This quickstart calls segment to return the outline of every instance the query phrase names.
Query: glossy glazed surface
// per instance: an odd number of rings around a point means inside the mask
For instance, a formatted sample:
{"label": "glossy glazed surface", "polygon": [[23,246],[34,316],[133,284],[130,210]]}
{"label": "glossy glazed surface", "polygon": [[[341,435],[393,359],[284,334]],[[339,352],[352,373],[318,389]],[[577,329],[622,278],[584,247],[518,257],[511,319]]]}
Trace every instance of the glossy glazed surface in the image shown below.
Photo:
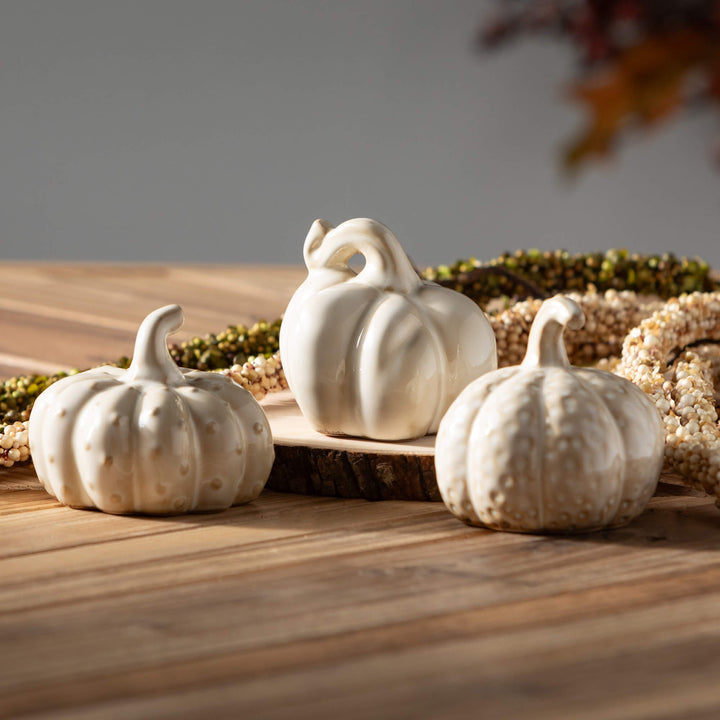
{"label": "glossy glazed surface", "polygon": [[[477,305],[459,293],[420,279],[394,235],[383,225],[370,219],[353,219],[334,228],[324,220],[315,221],[305,241],[304,256],[309,275],[295,293],[286,310],[280,336],[281,357],[288,382],[304,415],[315,429],[329,435],[362,436],[380,440],[410,439],[436,432],[440,419],[454,398],[470,381],[497,367],[495,339],[487,319]],[[347,263],[358,252],[365,257],[365,266],[357,274]]]}
{"label": "glossy glazed surface", "polygon": [[629,381],[606,372],[569,366],[562,339],[564,327],[580,328],[585,320],[580,309],[572,300],[558,295],[544,304],[532,325],[526,357],[521,365],[498,370],[481,377],[462,392],[442,420],[436,444],[436,476],[445,503],[456,516],[469,523],[501,529],[531,532],[572,532],[625,524],[642,511],[655,489],[663,462],[664,438],[658,412],[646,395]]}
{"label": "glossy glazed surface", "polygon": [[48,492],[67,505],[82,508],[96,508],[106,512],[162,514],[218,510],[253,500],[260,494],[268,477],[274,456],[271,432],[265,414],[253,396],[227,377],[214,373],[178,369],[167,351],[166,336],[183,325],[182,309],[172,304],[150,314],[139,328],[132,365],[126,370],[102,366],[58,381],[39,396],[31,413],[29,432],[32,456],[39,479]]}

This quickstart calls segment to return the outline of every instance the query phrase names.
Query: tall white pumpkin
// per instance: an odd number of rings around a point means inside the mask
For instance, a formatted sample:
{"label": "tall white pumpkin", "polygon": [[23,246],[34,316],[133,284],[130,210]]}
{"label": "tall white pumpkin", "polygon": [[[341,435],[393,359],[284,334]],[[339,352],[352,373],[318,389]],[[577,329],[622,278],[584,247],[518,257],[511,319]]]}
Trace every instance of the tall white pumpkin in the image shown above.
{"label": "tall white pumpkin", "polygon": [[274,457],[271,432],[265,413],[250,393],[223,375],[177,368],[167,349],[166,336],[183,325],[182,309],[172,304],[147,315],[138,332],[132,363],[127,370],[104,366],[64,378],[49,387],[37,398],[29,421],[29,440],[35,469],[44,488],[63,503],[77,508],[95,508],[111,513],[136,513],[159,514],[217,510],[256,499],[267,481]]}
{"label": "tall white pumpkin", "polygon": [[[353,219],[334,227],[322,219],[314,222],[304,243],[304,257],[309,275],[291,299],[284,316],[280,334],[281,355],[286,378],[305,417],[316,430],[331,435],[362,436],[382,440],[410,439],[435,432],[447,407],[468,382],[497,367],[495,340],[490,324],[476,304],[463,295],[420,278],[392,232],[381,223],[368,219]],[[365,257],[365,266],[357,273],[347,263],[357,252]]]}
{"label": "tall white pumpkin", "polygon": [[663,463],[664,433],[658,411],[646,395],[631,382],[607,372],[570,366],[562,339],[565,326],[575,330],[585,323],[581,308],[569,298],[558,296],[543,303],[531,328],[526,356],[521,365],[493,371],[471,384],[456,399],[441,422],[437,438],[435,460],[437,481],[443,499],[450,511],[469,524],[527,532],[581,531],[625,524],[641,512],[655,489]]}

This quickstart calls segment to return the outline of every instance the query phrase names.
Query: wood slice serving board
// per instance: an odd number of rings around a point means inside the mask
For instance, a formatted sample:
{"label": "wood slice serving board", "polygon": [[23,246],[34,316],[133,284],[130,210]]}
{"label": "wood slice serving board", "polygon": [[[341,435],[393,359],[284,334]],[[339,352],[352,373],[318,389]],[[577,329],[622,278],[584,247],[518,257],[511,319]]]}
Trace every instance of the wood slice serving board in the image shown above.
{"label": "wood slice serving board", "polygon": [[276,457],[267,487],[277,491],[373,500],[441,500],[435,479],[434,460],[435,435],[408,442],[383,442],[364,439],[329,437],[313,430],[302,415],[290,391],[269,394],[261,403],[267,414],[274,438]]}

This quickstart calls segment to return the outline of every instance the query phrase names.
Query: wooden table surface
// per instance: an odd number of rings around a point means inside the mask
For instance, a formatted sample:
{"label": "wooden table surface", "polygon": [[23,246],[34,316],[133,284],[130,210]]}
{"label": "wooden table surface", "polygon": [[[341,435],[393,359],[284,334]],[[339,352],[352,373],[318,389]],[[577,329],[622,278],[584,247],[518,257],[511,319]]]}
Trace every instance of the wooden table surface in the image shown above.
{"label": "wooden table surface", "polygon": [[[218,514],[157,519],[113,516],[65,508],[42,491],[31,468],[0,471],[0,716],[63,718],[520,718],[719,718],[720,710],[720,511],[703,495],[664,483],[646,513],[625,529],[576,537],[538,537],[472,529],[455,520],[441,504],[317,498],[266,492],[254,503]],[[90,365],[131,352],[135,329],[148,310],[177,301],[186,309],[185,336],[223,329],[228,324],[278,316],[304,273],[300,268],[79,266],[6,263],[0,267],[0,375]]]}

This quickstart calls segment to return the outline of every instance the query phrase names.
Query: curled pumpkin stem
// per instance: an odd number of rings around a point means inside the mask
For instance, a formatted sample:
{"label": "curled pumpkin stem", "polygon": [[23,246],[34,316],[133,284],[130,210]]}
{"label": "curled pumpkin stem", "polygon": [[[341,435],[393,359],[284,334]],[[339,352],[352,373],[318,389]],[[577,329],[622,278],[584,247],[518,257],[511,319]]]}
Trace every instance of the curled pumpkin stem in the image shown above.
{"label": "curled pumpkin stem", "polygon": [[355,254],[361,254],[365,259],[365,266],[358,274],[358,281],[383,289],[391,284],[396,291],[408,292],[420,285],[422,281],[418,276],[412,264],[392,231],[380,222],[367,218],[356,218],[344,222],[335,228],[327,221],[319,219],[314,222],[306,238],[303,252],[305,261],[309,271],[324,269],[334,269],[356,274],[348,269],[348,263]]}
{"label": "curled pumpkin stem", "polygon": [[558,295],[542,304],[536,316],[530,331],[526,355],[522,365],[526,367],[541,367],[546,366],[569,367],[569,362],[563,336],[566,328],[573,330],[580,329],[586,320],[581,308],[574,300],[566,296]]}
{"label": "curled pumpkin stem", "polygon": [[185,318],[182,309],[176,304],[162,307],[149,314],[143,321],[137,333],[133,358],[126,374],[128,381],[143,379],[156,381],[171,385],[180,385],[184,383],[183,375],[171,357],[167,344],[167,336],[181,328]]}

